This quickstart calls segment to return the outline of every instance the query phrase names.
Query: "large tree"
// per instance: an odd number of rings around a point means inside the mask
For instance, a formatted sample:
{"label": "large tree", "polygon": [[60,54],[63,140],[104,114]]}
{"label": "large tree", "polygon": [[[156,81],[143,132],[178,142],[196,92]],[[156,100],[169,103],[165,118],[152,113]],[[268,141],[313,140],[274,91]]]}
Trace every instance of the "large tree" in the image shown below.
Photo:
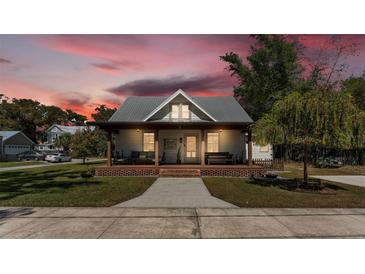
{"label": "large tree", "polygon": [[234,88],[234,94],[240,101],[253,119],[255,120],[261,117],[263,113],[269,111],[275,101],[285,96],[293,90],[302,72],[302,66],[300,65],[298,52],[299,46],[296,42],[288,41],[284,36],[278,35],[253,35],[252,37],[256,39],[256,43],[251,48],[251,53],[247,58],[247,65],[240,56],[233,52],[227,53],[219,58],[228,63],[227,70],[238,79],[239,83]]}
{"label": "large tree", "polygon": [[43,139],[45,130],[47,128],[53,124],[65,124],[84,125],[87,117],[74,112],[71,110],[64,111],[60,108],[56,106],[46,106],[37,101],[29,99],[21,99],[13,98],[11,99],[0,93],[0,130],[21,130],[34,141]]}
{"label": "large tree", "polygon": [[78,126],[86,125],[85,124],[86,120],[87,122],[87,117],[83,115],[79,114],[75,112],[70,109],[66,109],[67,120],[72,124]]}
{"label": "large tree", "polygon": [[365,111],[365,70],[362,75],[358,77],[356,77],[352,76],[342,82],[342,91],[350,93],[353,97],[356,104],[362,111]]}
{"label": "large tree", "polygon": [[109,119],[114,113],[117,109],[115,108],[109,108],[105,105],[104,104],[97,106],[95,109],[95,113],[91,114],[92,118],[97,122],[105,122],[109,120]]}
{"label": "large tree", "polygon": [[43,126],[44,117],[42,105],[38,101],[34,101],[30,99],[17,99],[13,98],[10,102],[3,102],[0,106],[0,110],[2,118],[1,127],[2,129],[13,130],[19,130],[23,131],[26,135],[34,141],[36,141],[36,137],[37,127]]}
{"label": "large tree", "polygon": [[263,115],[261,119],[257,121],[254,127],[254,131],[255,141],[260,144],[266,144],[268,143],[280,145],[300,144],[303,146],[304,176],[304,183],[308,183],[308,171],[307,167],[308,159],[308,147],[320,145],[329,147],[346,149],[365,146],[365,113],[360,111],[353,102],[352,96],[348,93],[320,91],[316,90],[302,94],[297,92],[292,93],[275,103],[271,111]]}

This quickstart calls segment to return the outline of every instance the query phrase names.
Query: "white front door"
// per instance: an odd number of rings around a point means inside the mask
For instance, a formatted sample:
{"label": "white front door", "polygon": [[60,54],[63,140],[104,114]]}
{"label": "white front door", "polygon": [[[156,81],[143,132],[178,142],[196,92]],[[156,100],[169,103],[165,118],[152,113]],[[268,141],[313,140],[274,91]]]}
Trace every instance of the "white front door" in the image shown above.
{"label": "white front door", "polygon": [[199,159],[198,140],[198,134],[185,134],[184,139],[184,163],[199,163]]}

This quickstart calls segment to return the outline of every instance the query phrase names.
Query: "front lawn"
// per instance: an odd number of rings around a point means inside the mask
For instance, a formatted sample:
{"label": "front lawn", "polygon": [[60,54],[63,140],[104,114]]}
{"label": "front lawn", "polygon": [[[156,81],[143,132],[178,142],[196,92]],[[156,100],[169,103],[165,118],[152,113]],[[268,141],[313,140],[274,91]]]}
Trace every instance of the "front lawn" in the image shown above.
{"label": "front lawn", "polygon": [[264,207],[297,208],[347,208],[365,207],[365,188],[337,183],[328,182],[327,185],[336,190],[336,194],[326,194],[304,193],[289,191],[272,185],[264,186],[253,182],[248,179],[242,178],[212,177],[203,178],[205,184],[212,195],[240,207],[260,208]]}
{"label": "front lawn", "polygon": [[38,165],[44,164],[47,162],[41,161],[15,161],[13,162],[0,162],[0,168],[11,167],[21,166]]}
{"label": "front lawn", "polygon": [[99,164],[81,165],[83,164],[72,164],[70,165],[59,165],[5,172],[0,172],[0,206],[27,206],[31,207],[38,206],[82,206],[111,206],[130,199],[140,195],[150,187],[155,180],[153,177],[103,177],[81,178],[79,174]]}
{"label": "front lawn", "polygon": [[[339,168],[317,168],[309,164],[308,169],[309,176],[313,176],[315,175],[319,176],[324,175],[365,175],[365,166],[351,166],[349,165],[343,166]],[[291,162],[293,163],[285,163],[284,168],[285,172],[280,174],[280,176],[288,178],[303,178],[303,163],[295,162]]]}

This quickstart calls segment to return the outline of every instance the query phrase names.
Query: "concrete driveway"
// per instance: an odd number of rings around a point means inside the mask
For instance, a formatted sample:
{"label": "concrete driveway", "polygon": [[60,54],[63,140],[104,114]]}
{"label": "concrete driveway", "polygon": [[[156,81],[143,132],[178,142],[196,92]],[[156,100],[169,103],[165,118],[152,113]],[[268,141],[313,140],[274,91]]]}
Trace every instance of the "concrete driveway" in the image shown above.
{"label": "concrete driveway", "polygon": [[235,208],[236,206],[212,196],[204,184],[201,178],[171,178],[159,177],[145,193],[140,196],[117,205],[114,207],[133,207],[156,208],[198,208],[202,207],[217,208]]}
{"label": "concrete driveway", "polygon": [[178,208],[172,209],[162,208],[158,209],[138,208],[112,208],[0,208],[0,238],[33,238],[37,239],[72,238],[80,239],[113,238],[365,238],[365,209],[341,209],[269,208],[232,208],[210,209]]}
{"label": "concrete driveway", "polygon": [[365,176],[348,175],[346,176],[312,176],[310,177],[326,180],[346,184],[358,186],[365,187]]}

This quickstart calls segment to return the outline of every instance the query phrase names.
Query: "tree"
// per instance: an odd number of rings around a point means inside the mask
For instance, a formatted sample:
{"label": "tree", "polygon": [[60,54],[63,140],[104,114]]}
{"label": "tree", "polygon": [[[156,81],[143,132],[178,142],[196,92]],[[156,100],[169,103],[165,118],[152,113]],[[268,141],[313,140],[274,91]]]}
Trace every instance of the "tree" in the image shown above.
{"label": "tree", "polygon": [[365,111],[365,70],[362,75],[360,77],[356,77],[352,76],[345,80],[341,83],[343,92],[347,92],[351,94],[357,106],[363,111]]}
{"label": "tree", "polygon": [[340,87],[341,80],[344,74],[347,70],[349,66],[345,61],[351,56],[358,55],[358,45],[350,40],[351,41],[344,41],[342,37],[337,35],[332,35],[321,47],[318,52],[318,54],[313,55],[312,58],[306,57],[306,61],[309,65],[309,76],[305,82],[312,88],[329,91],[330,90],[338,90]]}
{"label": "tree", "polygon": [[13,98],[11,99],[0,93],[0,130],[21,130],[34,141],[41,140],[40,136],[44,134],[45,129],[54,124],[66,124],[70,122],[76,125],[83,125],[87,119],[87,117],[76,113],[71,110],[64,111],[60,108],[55,106],[46,106],[37,101],[29,99],[21,99]]}
{"label": "tree", "polygon": [[86,120],[87,122],[87,117],[83,115],[79,114],[75,112],[70,109],[66,109],[67,120],[74,125],[79,126],[85,125]]}
{"label": "tree", "polygon": [[1,128],[3,129],[20,130],[24,132],[28,137],[34,141],[36,141],[36,137],[37,127],[42,126],[43,124],[44,115],[42,109],[42,105],[38,101],[34,101],[30,99],[17,99],[13,98],[10,102],[3,102],[0,107],[0,112],[2,117]]}
{"label": "tree", "polygon": [[73,157],[79,157],[83,159],[83,163],[85,164],[85,160],[87,157],[98,156],[105,154],[106,140],[105,135],[99,130],[94,130],[88,129],[83,131],[78,131],[72,136],[70,148],[72,152]]}
{"label": "tree", "polygon": [[63,134],[56,139],[54,143],[55,147],[60,148],[62,148],[65,153],[68,153],[70,149],[72,136],[70,133],[67,133]]}
{"label": "tree", "polygon": [[262,145],[269,143],[274,144],[303,144],[304,180],[304,184],[308,184],[308,172],[307,168],[308,158],[308,147],[311,146],[321,145],[334,148],[341,148],[345,149],[365,145],[365,114],[358,109],[353,103],[353,99],[351,95],[347,93],[335,92],[328,92],[316,90],[302,94],[297,92],[292,93],[275,103],[271,111],[263,115],[261,119],[257,121],[254,127],[254,131],[255,141]]}
{"label": "tree", "polygon": [[97,122],[105,122],[109,120],[109,119],[114,113],[117,109],[115,108],[109,108],[102,104],[95,108],[96,113],[91,114],[92,118]]}
{"label": "tree", "polygon": [[287,41],[283,35],[253,35],[257,42],[251,48],[251,53],[247,58],[248,65],[244,64],[241,58],[238,54],[231,52],[219,57],[224,61],[228,63],[227,70],[231,72],[231,75],[236,77],[239,82],[238,86],[234,87],[234,94],[240,101],[253,119],[256,120],[262,116],[262,114],[270,110],[274,102],[283,97],[292,91],[296,85],[303,69],[299,61],[299,43]]}
{"label": "tree", "polygon": [[62,125],[68,122],[67,118],[67,113],[60,108],[56,106],[50,106],[42,105],[42,110],[44,117],[43,122],[46,128],[47,128],[53,125],[54,124],[60,124]]}

